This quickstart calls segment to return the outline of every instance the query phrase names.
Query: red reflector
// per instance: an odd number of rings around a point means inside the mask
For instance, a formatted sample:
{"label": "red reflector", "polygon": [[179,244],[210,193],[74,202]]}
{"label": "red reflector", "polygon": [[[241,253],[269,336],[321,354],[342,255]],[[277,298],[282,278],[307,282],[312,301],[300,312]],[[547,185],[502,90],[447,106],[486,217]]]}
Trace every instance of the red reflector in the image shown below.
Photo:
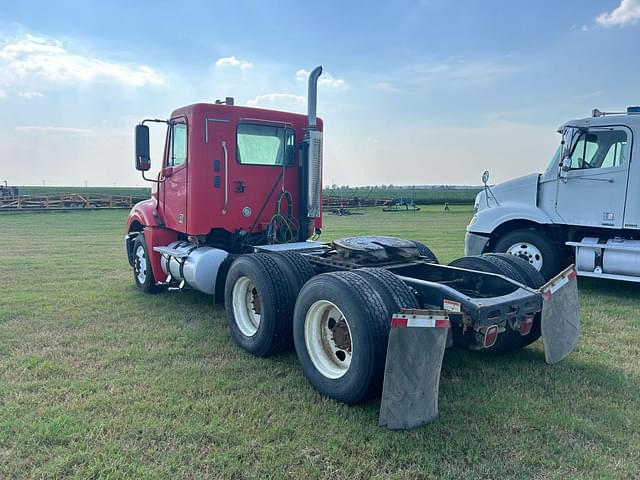
{"label": "red reflector", "polygon": [[484,345],[484,348],[488,348],[494,345],[497,339],[498,335],[498,326],[494,325],[487,328],[485,333],[483,345]]}
{"label": "red reflector", "polygon": [[450,321],[447,319],[443,319],[441,320],[435,320],[435,327],[438,328],[450,328]]}
{"label": "red reflector", "polygon": [[398,317],[394,317],[392,318],[391,327],[394,328],[403,328],[407,327],[408,319],[406,318]]}
{"label": "red reflector", "polygon": [[520,335],[524,336],[529,334],[531,331],[533,324],[533,316],[527,316],[520,325],[518,330],[520,334]]}

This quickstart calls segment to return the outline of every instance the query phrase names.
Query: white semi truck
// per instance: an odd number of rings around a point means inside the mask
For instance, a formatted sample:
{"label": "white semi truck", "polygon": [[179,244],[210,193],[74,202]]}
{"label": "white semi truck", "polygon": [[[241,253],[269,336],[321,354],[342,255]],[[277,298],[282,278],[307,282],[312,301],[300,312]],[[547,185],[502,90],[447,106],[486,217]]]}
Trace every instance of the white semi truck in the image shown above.
{"label": "white semi truck", "polygon": [[524,176],[491,187],[487,185],[488,171],[483,177],[485,188],[476,196],[474,216],[468,226],[465,241],[465,255],[476,255],[491,252],[502,252],[523,257],[538,269],[545,278],[550,278],[568,264],[575,262],[578,275],[640,282],[640,147],[634,147],[634,139],[640,139],[640,107],[629,107],[626,112],[607,113],[594,109],[591,117],[569,121],[558,129],[562,139],[559,147],[545,171]]}

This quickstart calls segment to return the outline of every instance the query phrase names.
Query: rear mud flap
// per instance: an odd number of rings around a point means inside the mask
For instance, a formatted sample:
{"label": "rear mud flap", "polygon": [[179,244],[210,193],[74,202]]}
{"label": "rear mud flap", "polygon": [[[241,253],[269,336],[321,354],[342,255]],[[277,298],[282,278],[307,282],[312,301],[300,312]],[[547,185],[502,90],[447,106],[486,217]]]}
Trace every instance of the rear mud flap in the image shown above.
{"label": "rear mud flap", "polygon": [[579,337],[579,308],[577,286],[577,278],[575,267],[571,265],[544,285],[540,290],[543,298],[543,306],[541,318],[541,329],[545,355],[545,359],[548,364],[554,364],[562,360],[575,348]]}
{"label": "rear mud flap", "polygon": [[438,310],[404,310],[392,318],[386,361],[382,398],[378,425],[394,430],[416,428],[432,421],[438,416],[438,396],[441,367],[450,325],[447,312]]}

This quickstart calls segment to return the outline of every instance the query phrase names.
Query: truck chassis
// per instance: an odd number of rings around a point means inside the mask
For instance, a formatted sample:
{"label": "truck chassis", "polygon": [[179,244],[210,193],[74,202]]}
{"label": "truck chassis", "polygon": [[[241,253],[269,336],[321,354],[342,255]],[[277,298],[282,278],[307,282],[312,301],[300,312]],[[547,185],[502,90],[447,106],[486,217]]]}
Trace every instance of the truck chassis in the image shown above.
{"label": "truck chassis", "polygon": [[[224,286],[224,300],[231,336],[240,347],[257,356],[267,356],[295,347],[305,376],[320,393],[343,403],[357,404],[382,394],[380,424],[393,429],[414,428],[436,419],[440,370],[445,348],[454,346],[500,354],[519,350],[542,335],[548,363],[556,363],[570,353],[578,339],[577,291],[575,287],[575,271],[570,267],[544,286],[531,286],[516,258],[498,255],[464,258],[502,266],[501,274],[437,264],[431,251],[417,242],[388,237],[353,237],[329,243],[309,242],[254,246],[254,253],[223,256],[217,277]],[[168,276],[163,285],[178,290],[190,287],[188,283],[172,278],[170,267],[174,261],[185,272],[185,261],[189,255],[170,247],[156,247]],[[558,314],[558,302],[569,307]],[[545,337],[544,322],[553,333]],[[397,373],[408,369],[415,372],[411,375]],[[552,308],[552,299],[561,298]]]}

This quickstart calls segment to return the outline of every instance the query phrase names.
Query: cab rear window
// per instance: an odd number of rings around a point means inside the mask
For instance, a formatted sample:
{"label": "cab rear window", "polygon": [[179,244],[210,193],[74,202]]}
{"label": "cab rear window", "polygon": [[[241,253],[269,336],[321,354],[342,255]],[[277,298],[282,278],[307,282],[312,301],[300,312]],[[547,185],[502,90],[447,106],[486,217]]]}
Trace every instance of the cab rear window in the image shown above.
{"label": "cab rear window", "polygon": [[239,124],[237,128],[237,160],[240,164],[255,165],[269,165],[276,166],[287,165],[292,161],[295,144],[294,130],[288,127],[267,125],[249,124]]}

